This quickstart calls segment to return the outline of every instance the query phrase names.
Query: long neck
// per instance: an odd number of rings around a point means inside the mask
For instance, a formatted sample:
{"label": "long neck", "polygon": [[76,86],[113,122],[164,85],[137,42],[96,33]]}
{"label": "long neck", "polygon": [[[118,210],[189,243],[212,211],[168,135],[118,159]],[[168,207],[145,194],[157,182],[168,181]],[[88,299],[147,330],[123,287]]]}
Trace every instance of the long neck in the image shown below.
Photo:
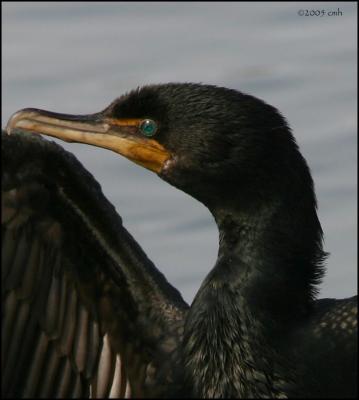
{"label": "long neck", "polygon": [[316,293],[316,285],[319,281],[323,272],[320,265],[323,257],[321,238],[322,233],[316,213],[315,204],[299,199],[293,202],[288,199],[275,198],[266,202],[265,206],[252,207],[246,210],[226,209],[216,210],[215,216],[219,230],[219,253],[217,263],[213,271],[214,275],[210,279],[228,281],[229,266],[235,264],[232,272],[235,276],[235,280],[241,287],[241,295],[247,299],[250,309],[276,321],[277,325],[285,322],[286,326],[290,320],[296,320],[309,312]]}
{"label": "long neck", "polygon": [[281,396],[288,391],[287,387],[292,379],[281,350],[292,326],[309,312],[312,299],[313,285],[320,274],[316,264],[320,257],[320,226],[316,217],[315,202],[289,202],[276,199],[262,207],[250,207],[245,210],[233,207],[219,208],[213,212],[219,229],[220,243],[217,263],[204,282],[191,308],[185,329],[184,346],[186,373],[197,396],[212,397],[243,397]]}

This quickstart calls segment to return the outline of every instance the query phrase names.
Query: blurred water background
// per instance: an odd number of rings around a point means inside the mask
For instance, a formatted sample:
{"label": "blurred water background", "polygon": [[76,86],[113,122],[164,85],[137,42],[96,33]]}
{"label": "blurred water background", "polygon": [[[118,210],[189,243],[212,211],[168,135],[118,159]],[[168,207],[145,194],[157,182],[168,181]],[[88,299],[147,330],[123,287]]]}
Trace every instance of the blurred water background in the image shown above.
{"label": "blurred water background", "polygon": [[[331,253],[327,263],[327,274],[321,287],[320,297],[344,297],[356,293],[357,271],[357,181],[356,66],[357,48],[356,37],[357,17],[356,2],[262,2],[244,3],[228,2],[177,3],[125,2],[2,2],[3,61],[2,66],[2,127],[13,112],[24,107],[37,107],[65,113],[89,113],[99,111],[124,92],[143,84],[167,82],[200,82],[226,86],[250,93],[277,107],[287,118],[303,153],[311,168],[316,186],[320,218],[325,235],[325,249]],[[187,301],[191,301],[201,282],[216,260],[218,235],[212,216],[199,202],[163,182],[155,175],[108,151],[82,145],[61,143],[65,148],[74,153],[101,184],[104,192],[122,216],[126,227],[139,242],[156,265],[181,292]],[[325,10],[324,16],[300,16],[298,11],[305,10]],[[334,10],[339,15],[327,15]]]}

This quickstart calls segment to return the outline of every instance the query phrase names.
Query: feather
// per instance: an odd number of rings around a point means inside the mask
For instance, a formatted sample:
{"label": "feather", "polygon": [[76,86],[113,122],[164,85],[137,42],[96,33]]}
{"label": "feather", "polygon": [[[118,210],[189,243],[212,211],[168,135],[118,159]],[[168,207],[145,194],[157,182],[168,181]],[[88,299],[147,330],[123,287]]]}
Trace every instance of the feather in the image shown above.
{"label": "feather", "polygon": [[31,363],[31,368],[25,384],[24,397],[37,397],[39,387],[41,383],[40,379],[44,372],[44,366],[48,344],[48,339],[45,333],[43,332],[39,335]]}
{"label": "feather", "polygon": [[100,398],[107,397],[111,386],[113,377],[115,361],[114,357],[113,357],[108,335],[106,334],[103,338],[103,344],[99,362],[97,374],[94,385],[94,397]]}

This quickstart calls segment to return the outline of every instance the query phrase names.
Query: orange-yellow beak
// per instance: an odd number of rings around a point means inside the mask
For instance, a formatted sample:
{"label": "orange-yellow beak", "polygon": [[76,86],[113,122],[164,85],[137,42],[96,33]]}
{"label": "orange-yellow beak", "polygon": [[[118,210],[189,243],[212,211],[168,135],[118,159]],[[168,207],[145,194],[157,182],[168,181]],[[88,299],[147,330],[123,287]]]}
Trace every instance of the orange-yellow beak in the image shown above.
{"label": "orange-yellow beak", "polygon": [[101,113],[80,116],[55,113],[43,110],[27,108],[17,112],[9,119],[6,130],[9,135],[13,129],[17,128],[39,134],[43,134],[61,139],[67,142],[74,142],[83,143],[111,150],[124,156],[134,162],[154,172],[159,173],[164,163],[171,155],[162,145],[152,138],[147,138],[139,133],[139,126],[143,119],[113,119],[106,117]]}

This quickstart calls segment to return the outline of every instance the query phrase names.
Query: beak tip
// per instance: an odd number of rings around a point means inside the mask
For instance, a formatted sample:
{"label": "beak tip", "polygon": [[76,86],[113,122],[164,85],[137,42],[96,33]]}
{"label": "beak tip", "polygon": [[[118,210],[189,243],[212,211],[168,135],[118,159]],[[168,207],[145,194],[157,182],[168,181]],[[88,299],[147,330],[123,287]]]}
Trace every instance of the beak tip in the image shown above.
{"label": "beak tip", "polygon": [[8,121],[6,126],[5,128],[5,132],[9,135],[11,134],[13,129],[14,129],[14,124],[15,126],[16,122],[19,112],[16,112],[16,113],[12,115]]}
{"label": "beak tip", "polygon": [[27,114],[32,109],[24,109],[20,110],[11,115],[11,116],[9,119],[5,128],[5,132],[9,135],[11,134],[13,130],[17,127],[17,122],[22,119],[25,113]]}

